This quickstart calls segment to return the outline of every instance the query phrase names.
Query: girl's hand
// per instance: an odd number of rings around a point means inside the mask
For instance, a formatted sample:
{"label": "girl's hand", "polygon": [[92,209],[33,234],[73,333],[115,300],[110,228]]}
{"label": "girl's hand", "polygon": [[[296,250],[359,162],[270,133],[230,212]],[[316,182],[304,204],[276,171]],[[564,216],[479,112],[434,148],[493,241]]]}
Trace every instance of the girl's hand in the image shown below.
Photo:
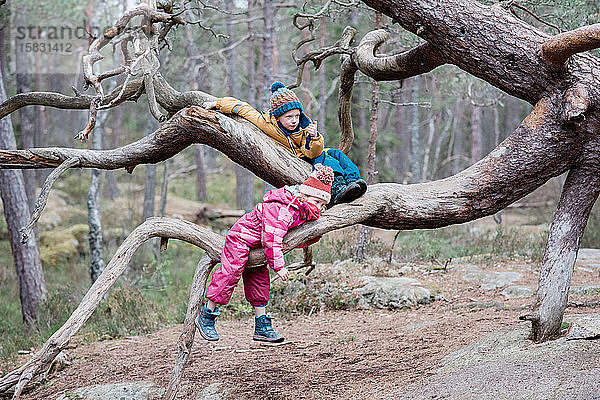
{"label": "girl's hand", "polygon": [[318,135],[317,126],[317,121],[314,121],[308,126],[307,130],[310,136],[313,137],[317,136]]}
{"label": "girl's hand", "polygon": [[287,268],[284,267],[275,273],[280,277],[282,281],[286,281],[289,277],[289,272]]}
{"label": "girl's hand", "polygon": [[215,101],[207,101],[202,104],[202,107],[206,109],[215,109],[217,104],[217,102]]}

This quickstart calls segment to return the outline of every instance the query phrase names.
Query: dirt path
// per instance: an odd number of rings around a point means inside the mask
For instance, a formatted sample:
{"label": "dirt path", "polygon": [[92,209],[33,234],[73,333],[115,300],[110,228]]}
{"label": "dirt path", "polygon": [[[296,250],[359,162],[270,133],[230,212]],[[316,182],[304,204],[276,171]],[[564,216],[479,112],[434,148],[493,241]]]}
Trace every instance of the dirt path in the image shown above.
{"label": "dirt path", "polygon": [[[217,326],[222,339],[215,344],[204,341],[198,335],[183,378],[179,399],[192,399],[209,384],[219,382],[235,388],[235,398],[260,399],[395,399],[402,393],[402,388],[435,374],[443,357],[478,340],[488,333],[504,327],[516,325],[524,311],[520,308],[534,301],[534,297],[507,300],[500,293],[502,289],[482,290],[478,285],[463,279],[463,270],[429,273],[416,268],[411,275],[430,287],[437,287],[445,299],[415,309],[396,311],[343,311],[315,313],[290,319],[275,319],[274,325],[287,339],[282,346],[265,346],[251,341],[252,320],[220,320]],[[28,398],[37,400],[55,399],[60,394],[83,386],[134,381],[150,381],[160,387],[166,387],[177,351],[176,345],[181,325],[151,334],[83,345],[70,350],[75,359],[73,365],[58,373],[45,385],[35,390]],[[487,271],[517,271],[523,275],[513,284],[536,287],[538,272],[533,264],[522,263],[499,263],[492,265],[480,265]],[[577,268],[573,277],[573,287],[599,282],[599,270]],[[599,313],[600,307],[568,308],[568,313]],[[599,302],[600,294],[581,297],[571,296],[570,301]]]}
{"label": "dirt path", "polygon": [[[218,327],[223,339],[215,344],[206,342],[197,337],[193,353],[190,357],[181,388],[181,398],[190,399],[210,383],[223,382],[235,384],[239,394],[251,399],[259,394],[265,399],[384,398],[398,388],[415,382],[433,373],[442,357],[477,340],[485,333],[515,322],[519,313],[512,311],[499,311],[492,309],[463,309],[457,311],[438,303],[417,310],[393,312],[335,312],[288,320],[276,320],[276,325],[288,340],[286,344],[278,346],[261,346],[250,339],[250,321],[224,321]],[[163,386],[167,384],[176,352],[176,344],[180,326],[149,335],[96,343],[71,350],[76,359],[72,366],[58,373],[47,386],[39,389],[31,395],[31,399],[53,399],[61,392],[82,386],[120,382],[149,380]]]}

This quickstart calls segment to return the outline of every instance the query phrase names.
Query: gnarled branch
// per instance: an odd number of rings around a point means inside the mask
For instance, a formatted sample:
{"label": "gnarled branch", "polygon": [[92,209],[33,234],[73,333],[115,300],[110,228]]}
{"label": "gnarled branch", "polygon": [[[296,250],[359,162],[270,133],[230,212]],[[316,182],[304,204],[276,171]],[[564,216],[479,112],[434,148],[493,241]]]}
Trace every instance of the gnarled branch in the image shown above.
{"label": "gnarled branch", "polygon": [[375,54],[377,50],[389,37],[388,33],[384,29],[379,29],[366,34],[360,42],[353,54],[353,61],[361,72],[377,81],[400,80],[419,75],[428,72],[445,63],[438,52],[427,42],[421,44],[405,52],[395,55],[382,57]]}

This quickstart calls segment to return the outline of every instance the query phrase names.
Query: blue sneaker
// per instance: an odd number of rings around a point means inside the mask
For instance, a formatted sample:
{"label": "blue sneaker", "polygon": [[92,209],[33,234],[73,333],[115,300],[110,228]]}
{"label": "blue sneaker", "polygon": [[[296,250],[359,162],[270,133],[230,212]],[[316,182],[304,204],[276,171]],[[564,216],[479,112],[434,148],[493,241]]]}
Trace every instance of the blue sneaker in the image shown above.
{"label": "blue sneaker", "polygon": [[217,308],[213,311],[207,307],[203,306],[202,310],[198,317],[194,321],[196,326],[199,330],[201,336],[205,339],[209,341],[215,341],[219,340],[218,334],[215,328],[215,321],[220,313]]}
{"label": "blue sneaker", "polygon": [[253,340],[258,341],[273,342],[275,343],[284,341],[284,337],[273,330],[271,323],[272,317],[268,315],[263,315],[259,317],[255,317],[255,328],[254,333]]}

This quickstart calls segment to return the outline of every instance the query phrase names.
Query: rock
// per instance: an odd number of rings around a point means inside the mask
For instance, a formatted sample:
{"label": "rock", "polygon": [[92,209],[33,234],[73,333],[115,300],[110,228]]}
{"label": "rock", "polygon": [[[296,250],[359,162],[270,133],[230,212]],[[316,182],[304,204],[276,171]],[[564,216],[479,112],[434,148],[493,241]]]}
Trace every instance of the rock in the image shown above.
{"label": "rock", "polygon": [[156,400],[160,399],[165,389],[156,387],[153,382],[124,382],[124,383],[89,386],[79,388],[72,391],[68,391],[55,400],[68,400],[76,398],[82,400]]}
{"label": "rock", "polygon": [[225,383],[217,382],[218,383],[213,383],[206,387],[202,391],[196,398],[196,400],[243,400],[238,396],[234,396],[234,387]]}
{"label": "rock", "polygon": [[[600,349],[600,340],[568,340],[564,337],[553,341],[537,344],[526,339],[529,334],[530,323],[522,323],[489,334],[476,343],[448,355],[442,361],[442,367],[436,371],[436,375],[425,379],[417,384],[406,387],[396,399],[417,400],[434,399],[477,399],[485,400],[512,399],[516,400],[577,399],[600,399],[600,358],[589,355],[597,354]],[[600,332],[600,314],[565,316],[565,321],[573,323],[590,331]]]}
{"label": "rock", "polygon": [[521,286],[510,286],[506,288],[500,293],[509,299],[516,298],[530,297],[535,295],[535,291],[533,288]]}
{"label": "rock", "polygon": [[463,278],[465,281],[479,283],[482,290],[491,290],[497,288],[504,287],[512,283],[521,277],[520,273],[510,271],[494,272],[490,272],[477,269],[472,269],[464,272]]}
{"label": "rock", "polygon": [[364,286],[353,291],[360,295],[358,303],[359,307],[364,308],[376,308],[387,309],[404,308],[413,306],[417,304],[426,304],[430,302],[432,297],[430,290],[423,287],[418,280],[402,277],[392,278],[365,276],[358,279]]}

